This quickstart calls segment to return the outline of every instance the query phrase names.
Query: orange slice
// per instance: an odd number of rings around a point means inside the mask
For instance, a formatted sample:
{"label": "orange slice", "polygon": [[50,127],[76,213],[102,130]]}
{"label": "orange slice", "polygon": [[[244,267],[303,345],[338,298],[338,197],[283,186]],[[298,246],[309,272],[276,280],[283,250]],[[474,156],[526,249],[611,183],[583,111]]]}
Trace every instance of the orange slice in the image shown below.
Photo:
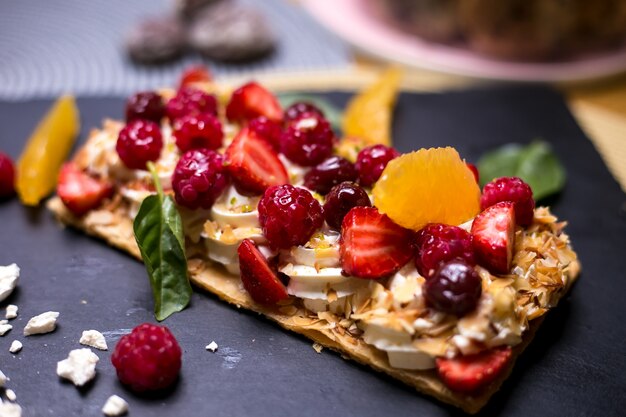
{"label": "orange slice", "polygon": [[475,217],[480,212],[480,189],[471,172],[453,147],[423,149],[403,155],[389,162],[373,190],[374,203],[379,210],[389,216],[394,222],[408,229],[418,230],[428,223],[442,223],[452,225],[459,225]]}
{"label": "orange slice", "polygon": [[391,145],[391,127],[392,111],[397,95],[402,73],[400,69],[393,67],[385,71],[379,79],[371,86],[352,98],[348,105],[344,115],[342,130],[345,136],[363,139],[366,145],[380,144]]}
{"label": "orange slice", "polygon": [[63,96],[57,100],[38,125],[28,141],[18,163],[17,182],[16,186],[19,197],[23,204],[31,206],[36,205],[55,188],[58,173],[63,162],[67,157],[80,128],[79,115],[73,96]]}

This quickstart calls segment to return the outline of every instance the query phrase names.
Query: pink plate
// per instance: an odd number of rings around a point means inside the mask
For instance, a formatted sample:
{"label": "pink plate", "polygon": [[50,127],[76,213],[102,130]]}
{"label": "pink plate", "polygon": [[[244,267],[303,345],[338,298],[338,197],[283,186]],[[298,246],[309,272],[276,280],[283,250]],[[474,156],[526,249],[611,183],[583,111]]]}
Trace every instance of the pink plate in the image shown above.
{"label": "pink plate", "polygon": [[600,54],[586,55],[568,60],[535,63],[511,62],[492,59],[462,48],[425,41],[387,25],[367,12],[364,0],[301,0],[305,8],[318,20],[332,31],[361,50],[378,57],[411,66],[476,77],[505,80],[528,81],[570,81],[585,80],[603,77],[626,71],[626,47]]}

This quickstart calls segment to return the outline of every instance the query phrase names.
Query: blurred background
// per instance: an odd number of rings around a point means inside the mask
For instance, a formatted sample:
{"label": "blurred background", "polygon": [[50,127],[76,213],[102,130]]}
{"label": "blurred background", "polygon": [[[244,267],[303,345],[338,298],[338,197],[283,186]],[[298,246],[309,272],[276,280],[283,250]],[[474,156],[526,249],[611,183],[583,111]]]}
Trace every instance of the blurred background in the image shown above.
{"label": "blurred background", "polygon": [[22,100],[55,97],[65,92],[80,96],[124,96],[139,90],[175,85],[183,69],[197,63],[205,64],[219,81],[234,84],[248,78],[259,79],[273,89],[358,89],[371,82],[382,68],[392,63],[406,66],[403,88],[413,91],[438,91],[496,82],[549,83],[562,91],[578,121],[595,143],[612,170],[626,185],[626,75],[626,0],[348,0],[120,0],[98,1],[64,0],[0,1],[0,100]]}

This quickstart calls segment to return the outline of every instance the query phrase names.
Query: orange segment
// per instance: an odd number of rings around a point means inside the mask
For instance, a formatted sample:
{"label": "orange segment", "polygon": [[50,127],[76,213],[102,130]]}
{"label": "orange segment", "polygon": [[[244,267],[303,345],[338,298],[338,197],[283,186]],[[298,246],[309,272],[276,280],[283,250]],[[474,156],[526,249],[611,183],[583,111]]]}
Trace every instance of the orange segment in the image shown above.
{"label": "orange segment", "polygon": [[345,111],[342,128],[345,136],[361,138],[365,141],[366,145],[383,144],[390,146],[391,142],[391,123],[393,106],[395,102],[402,73],[398,68],[392,67],[384,72],[377,82],[351,99]]}
{"label": "orange segment", "polygon": [[453,147],[424,149],[403,155],[389,162],[373,190],[374,203],[380,211],[387,214],[394,222],[408,229],[418,230],[428,223],[442,223],[452,225],[459,225],[471,219],[480,212],[480,189],[472,174]]}
{"label": "orange segment", "polygon": [[73,96],[63,96],[57,100],[38,125],[28,141],[18,163],[17,182],[16,186],[19,197],[23,204],[33,206],[37,204],[54,189],[60,167],[71,149],[79,130],[79,115]]}

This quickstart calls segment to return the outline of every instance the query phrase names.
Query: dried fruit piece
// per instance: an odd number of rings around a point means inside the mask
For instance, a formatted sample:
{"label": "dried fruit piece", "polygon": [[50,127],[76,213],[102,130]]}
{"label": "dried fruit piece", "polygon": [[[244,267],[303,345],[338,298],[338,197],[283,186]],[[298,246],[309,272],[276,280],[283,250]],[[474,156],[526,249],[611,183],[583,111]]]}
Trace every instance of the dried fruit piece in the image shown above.
{"label": "dried fruit piece", "polygon": [[241,280],[245,289],[256,302],[267,305],[275,304],[279,301],[288,298],[288,294],[284,284],[279,279],[276,274],[270,267],[266,259],[250,239],[243,240],[238,249],[238,253],[241,276]]}
{"label": "dried fruit piece", "polygon": [[30,137],[18,163],[16,188],[21,201],[26,205],[36,205],[55,188],[58,173],[72,146],[80,128],[79,114],[73,96],[62,96],[54,104],[37,126],[31,137]]}
{"label": "dried fruit piece", "polygon": [[99,206],[105,198],[109,197],[113,193],[113,188],[111,184],[101,180],[92,177],[82,171],[73,163],[66,163],[61,169],[58,180],[57,193],[59,197],[67,208],[76,216],[80,216]]}
{"label": "dried fruit piece", "polygon": [[362,138],[368,145],[379,144],[391,145],[391,122],[393,106],[395,102],[402,73],[398,68],[390,68],[384,72],[375,83],[351,99],[344,114],[343,129],[344,135]]}
{"label": "dried fruit piece", "polygon": [[244,128],[237,135],[227,149],[225,154],[227,163],[227,168],[233,179],[238,191],[247,194],[262,194],[268,186],[284,184],[289,182],[288,174],[277,154],[267,142],[248,128]]}
{"label": "dried fruit piece", "polygon": [[485,351],[478,354],[458,357],[454,358],[438,358],[436,361],[438,373],[446,385],[452,390],[461,392],[470,393],[476,392],[496,379],[502,373],[512,356],[512,352],[510,347],[505,347]]}
{"label": "dried fruit piece", "polygon": [[515,229],[515,207],[513,202],[508,201],[498,203],[488,208],[482,212],[474,219],[471,230],[475,255],[479,264],[484,266],[492,272],[495,273],[505,274],[509,273],[515,241],[514,237]]}
{"label": "dried fruit piece", "polygon": [[479,212],[480,190],[472,174],[454,148],[448,147],[424,149],[403,155],[389,162],[373,189],[374,202],[381,212],[385,213],[395,222],[404,227],[414,230],[419,230],[428,223],[440,223],[452,225],[459,225],[474,217]]}
{"label": "dried fruit piece", "polygon": [[355,277],[370,279],[376,279],[393,274],[409,261],[413,255],[412,232],[396,224],[386,216],[373,207],[355,207],[349,211],[343,220],[341,234],[341,262],[344,272]]}

